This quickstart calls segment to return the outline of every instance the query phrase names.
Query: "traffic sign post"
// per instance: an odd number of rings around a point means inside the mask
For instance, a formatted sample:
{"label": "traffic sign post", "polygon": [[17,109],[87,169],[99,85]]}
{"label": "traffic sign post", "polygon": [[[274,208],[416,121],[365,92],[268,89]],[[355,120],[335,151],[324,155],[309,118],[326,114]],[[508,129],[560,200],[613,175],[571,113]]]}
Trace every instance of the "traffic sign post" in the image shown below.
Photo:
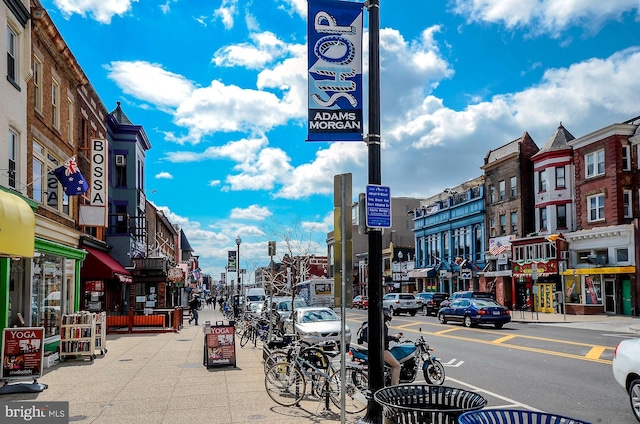
{"label": "traffic sign post", "polygon": [[366,225],[370,228],[391,228],[391,203],[390,188],[387,186],[375,185],[367,185],[366,198]]}

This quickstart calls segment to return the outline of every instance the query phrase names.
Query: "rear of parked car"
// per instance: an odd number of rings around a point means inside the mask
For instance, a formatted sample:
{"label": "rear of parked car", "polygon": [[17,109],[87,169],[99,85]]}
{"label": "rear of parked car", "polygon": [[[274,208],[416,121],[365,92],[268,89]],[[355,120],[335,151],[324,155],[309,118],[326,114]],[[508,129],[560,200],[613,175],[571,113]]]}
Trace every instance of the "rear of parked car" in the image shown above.
{"label": "rear of parked car", "polygon": [[640,338],[622,340],[617,346],[615,350],[612,366],[613,374],[616,381],[624,388],[628,395],[632,412],[637,420],[640,422]]}
{"label": "rear of parked car", "polygon": [[387,308],[393,315],[397,315],[400,313],[408,313],[412,316],[415,316],[418,310],[418,306],[417,301],[414,295],[410,293],[389,293],[383,297],[383,308]]}

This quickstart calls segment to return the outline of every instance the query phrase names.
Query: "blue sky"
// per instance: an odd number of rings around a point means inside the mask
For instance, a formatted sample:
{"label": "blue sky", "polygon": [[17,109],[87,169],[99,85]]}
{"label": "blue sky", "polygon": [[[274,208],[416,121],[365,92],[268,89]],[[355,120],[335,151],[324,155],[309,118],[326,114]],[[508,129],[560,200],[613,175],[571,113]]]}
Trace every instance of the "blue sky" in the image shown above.
{"label": "blue sky", "polygon": [[[367,149],[364,143],[306,143],[307,96],[306,0],[41,0],[110,112],[119,100],[131,121],[144,127],[152,145],[146,162],[147,197],[183,228],[201,262],[201,269],[219,279],[237,234],[241,236],[240,262],[249,274],[257,267],[268,265],[267,240],[278,241],[278,258],[285,253],[326,255],[325,237],[333,226],[333,176],[352,172],[354,196],[364,191],[367,181]],[[540,148],[561,122],[576,138],[612,123],[625,121],[639,115],[640,65],[639,0],[380,0],[382,184],[391,187],[392,196],[428,197],[482,174],[480,167],[486,153],[529,132]],[[367,82],[368,17],[365,11],[365,86]]]}

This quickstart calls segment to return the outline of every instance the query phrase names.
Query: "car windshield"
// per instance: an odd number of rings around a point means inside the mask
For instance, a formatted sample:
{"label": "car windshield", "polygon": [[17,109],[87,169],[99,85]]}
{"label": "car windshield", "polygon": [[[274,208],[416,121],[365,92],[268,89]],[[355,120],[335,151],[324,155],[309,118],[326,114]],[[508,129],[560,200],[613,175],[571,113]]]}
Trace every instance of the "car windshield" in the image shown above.
{"label": "car windshield", "polygon": [[323,310],[315,310],[303,311],[298,322],[303,323],[308,323],[324,321],[338,321],[339,317],[332,311],[328,309],[327,310],[321,309]]}

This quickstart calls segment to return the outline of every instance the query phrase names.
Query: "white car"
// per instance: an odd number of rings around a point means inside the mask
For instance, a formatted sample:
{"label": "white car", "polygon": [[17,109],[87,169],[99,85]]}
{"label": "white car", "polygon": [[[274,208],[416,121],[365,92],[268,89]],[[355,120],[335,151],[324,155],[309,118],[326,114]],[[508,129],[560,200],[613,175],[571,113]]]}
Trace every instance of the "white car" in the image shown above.
{"label": "white car", "polygon": [[629,396],[632,411],[636,419],[640,422],[640,338],[622,340],[615,349],[612,368],[615,380],[626,390]]}
{"label": "white car", "polygon": [[410,316],[415,316],[419,307],[415,296],[411,293],[388,293],[383,298],[383,307],[389,310],[393,316],[403,312],[412,315]]}
{"label": "white car", "polygon": [[[324,341],[334,341],[339,348],[340,344],[341,326],[342,326],[341,319],[330,307],[303,307],[295,309],[295,329],[294,333],[299,335],[300,339],[311,344],[315,344]],[[345,322],[345,341],[348,351],[351,339],[351,331]],[[288,333],[292,333],[292,323],[289,317],[285,322],[285,327]]]}

